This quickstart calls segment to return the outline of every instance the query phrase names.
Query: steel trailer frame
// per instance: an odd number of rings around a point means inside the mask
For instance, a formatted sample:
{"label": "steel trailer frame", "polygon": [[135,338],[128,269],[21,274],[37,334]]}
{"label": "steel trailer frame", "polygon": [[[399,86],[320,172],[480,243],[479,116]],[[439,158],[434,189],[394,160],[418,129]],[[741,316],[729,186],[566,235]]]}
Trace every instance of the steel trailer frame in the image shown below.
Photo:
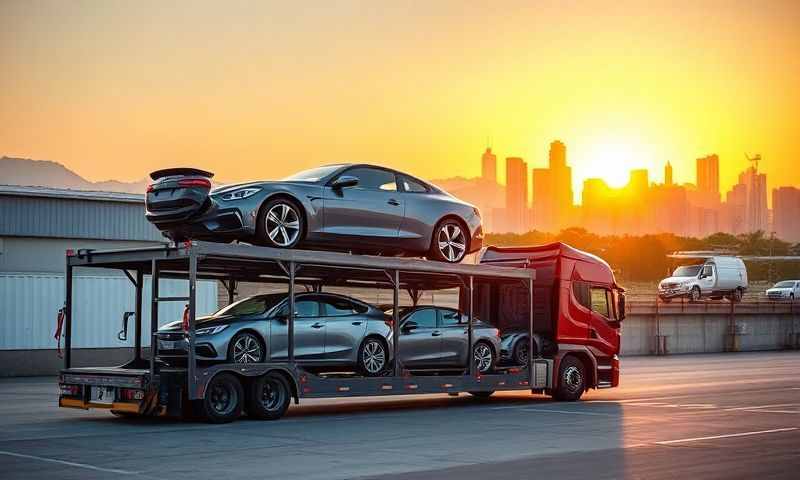
{"label": "steel trailer frame", "polygon": [[[474,291],[476,278],[482,281],[520,282],[527,287],[529,298],[529,351],[533,352],[533,285],[535,274],[534,270],[483,265],[449,264],[416,259],[355,255],[345,253],[279,249],[241,244],[225,244],[193,241],[165,246],[131,249],[98,251],[88,250],[68,251],[66,260],[65,345],[64,367],[61,378],[90,386],[92,374],[120,375],[120,385],[138,385],[156,393],[163,412],[170,400],[165,378],[170,377],[185,381],[185,391],[189,400],[203,399],[209,381],[220,372],[231,372],[240,377],[256,377],[277,369],[291,380],[295,404],[302,398],[313,398],[424,393],[444,393],[504,390],[530,390],[540,392],[552,387],[552,359],[530,357],[528,368],[509,369],[499,373],[480,375],[470,357],[463,375],[411,375],[399,365],[399,299],[401,287],[410,291],[462,287],[468,292],[468,343],[473,344]],[[308,373],[294,361],[294,304],[296,283],[321,287],[322,285],[391,288],[393,292],[393,331],[394,365],[391,377],[325,377]],[[233,300],[237,282],[286,283],[289,299],[287,361],[243,365],[235,364],[198,365],[195,353],[196,281],[218,279],[227,290],[229,302]],[[107,368],[72,368],[72,302],[74,268],[121,268],[136,288],[134,359],[122,366]],[[158,303],[173,301],[188,302],[187,363],[185,371],[160,365],[157,360]],[[151,353],[149,361],[142,356],[143,283],[146,274],[151,276]],[[188,296],[183,297],[159,297],[160,278],[176,278],[189,280]]]}

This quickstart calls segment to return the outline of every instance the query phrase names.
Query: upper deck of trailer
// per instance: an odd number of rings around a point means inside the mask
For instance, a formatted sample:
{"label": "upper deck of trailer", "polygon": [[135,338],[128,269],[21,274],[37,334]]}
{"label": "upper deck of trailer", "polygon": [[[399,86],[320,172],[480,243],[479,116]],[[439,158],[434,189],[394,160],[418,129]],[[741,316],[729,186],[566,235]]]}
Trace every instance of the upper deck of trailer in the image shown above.
{"label": "upper deck of trailer", "polygon": [[403,285],[424,288],[450,288],[458,283],[458,278],[470,277],[498,281],[531,281],[535,279],[535,270],[500,266],[465,264],[451,264],[420,259],[361,255],[337,252],[285,249],[247,245],[194,241],[166,246],[110,250],[82,250],[71,252],[67,257],[67,266],[72,267],[106,268],[139,271],[149,274],[157,261],[160,276],[186,278],[189,270],[188,259],[193,256],[198,260],[197,278],[256,282],[284,282],[287,275],[287,265],[292,264],[303,267],[296,274],[297,283],[323,283],[327,285],[360,286],[367,284],[378,287],[393,284],[388,272],[401,272]]}

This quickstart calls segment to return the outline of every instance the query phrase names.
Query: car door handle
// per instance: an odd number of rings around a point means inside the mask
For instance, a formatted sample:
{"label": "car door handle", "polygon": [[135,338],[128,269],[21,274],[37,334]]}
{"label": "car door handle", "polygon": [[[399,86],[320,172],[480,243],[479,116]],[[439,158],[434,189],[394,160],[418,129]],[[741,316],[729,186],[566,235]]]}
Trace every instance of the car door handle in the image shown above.
{"label": "car door handle", "polygon": [[352,322],[352,325],[357,326],[362,324],[362,321],[356,321]]}
{"label": "car door handle", "polygon": [[431,333],[431,336],[441,336],[442,333],[439,331],[435,331]]}
{"label": "car door handle", "polygon": [[323,323],[318,322],[310,326],[313,328],[321,328],[325,326],[325,324]]}
{"label": "car door handle", "polygon": [[392,198],[387,201],[388,204],[395,206],[399,206],[400,204],[397,200]]}
{"label": "car door handle", "polygon": [[597,331],[593,328],[591,328],[590,331],[590,337],[593,338],[598,338],[598,336]]}

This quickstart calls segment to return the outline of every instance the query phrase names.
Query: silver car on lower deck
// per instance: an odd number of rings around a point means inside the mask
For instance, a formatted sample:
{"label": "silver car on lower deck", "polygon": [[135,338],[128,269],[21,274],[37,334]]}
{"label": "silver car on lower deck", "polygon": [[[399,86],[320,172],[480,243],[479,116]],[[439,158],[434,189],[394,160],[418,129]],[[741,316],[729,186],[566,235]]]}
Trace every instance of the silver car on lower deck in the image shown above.
{"label": "silver car on lower deck", "polygon": [[[391,322],[382,311],[356,299],[328,293],[303,293],[295,295],[294,344],[295,360],[302,365],[312,367],[354,368],[366,375],[379,375],[391,361]],[[259,363],[267,361],[288,361],[288,296],[284,293],[252,296],[233,303],[210,316],[198,318],[196,324],[196,354],[198,360],[238,363]],[[187,346],[181,320],[163,326],[157,333],[159,359],[168,363],[185,359]]]}
{"label": "silver car on lower deck", "polygon": [[[392,317],[383,310],[353,298],[329,293],[302,293],[295,296],[294,353],[297,363],[307,368],[356,370],[365,376],[383,375],[393,363]],[[195,352],[198,360],[234,363],[259,363],[269,361],[286,361],[288,356],[288,299],[286,293],[251,296],[234,303],[209,316],[197,318]],[[438,370],[465,369],[469,357],[467,316],[454,309],[430,306],[401,308],[399,355],[402,368],[409,370]],[[496,367],[501,349],[499,330],[476,319],[473,325],[474,339],[472,357],[479,372],[488,373]],[[162,326],[157,333],[157,357],[167,363],[185,362],[187,344],[181,320]]]}

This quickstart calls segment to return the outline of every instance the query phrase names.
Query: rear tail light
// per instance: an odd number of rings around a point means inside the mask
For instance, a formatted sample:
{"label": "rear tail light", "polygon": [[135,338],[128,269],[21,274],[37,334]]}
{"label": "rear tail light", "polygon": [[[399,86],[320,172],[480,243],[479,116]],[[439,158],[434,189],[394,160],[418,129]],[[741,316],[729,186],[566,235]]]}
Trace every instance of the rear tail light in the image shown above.
{"label": "rear tail light", "polygon": [[389,318],[385,318],[384,321],[384,323],[391,329],[393,329],[393,325],[394,325],[393,319]]}
{"label": "rear tail light", "polygon": [[184,309],[182,320],[182,328],[184,332],[188,332],[189,330],[189,305],[187,304]]}
{"label": "rear tail light", "polygon": [[120,390],[120,395],[121,399],[127,401],[131,401],[142,400],[144,397],[144,391],[142,390],[124,388]]}
{"label": "rear tail light", "polygon": [[153,191],[154,190],[154,186],[153,184],[149,184],[147,187],[146,192],[149,193]]}
{"label": "rear tail light", "polygon": [[205,178],[198,178],[194,179],[182,179],[178,181],[178,187],[201,187],[210,188],[211,184],[210,180]]}
{"label": "rear tail light", "polygon": [[60,385],[60,394],[63,396],[79,396],[81,392],[79,385]]}

